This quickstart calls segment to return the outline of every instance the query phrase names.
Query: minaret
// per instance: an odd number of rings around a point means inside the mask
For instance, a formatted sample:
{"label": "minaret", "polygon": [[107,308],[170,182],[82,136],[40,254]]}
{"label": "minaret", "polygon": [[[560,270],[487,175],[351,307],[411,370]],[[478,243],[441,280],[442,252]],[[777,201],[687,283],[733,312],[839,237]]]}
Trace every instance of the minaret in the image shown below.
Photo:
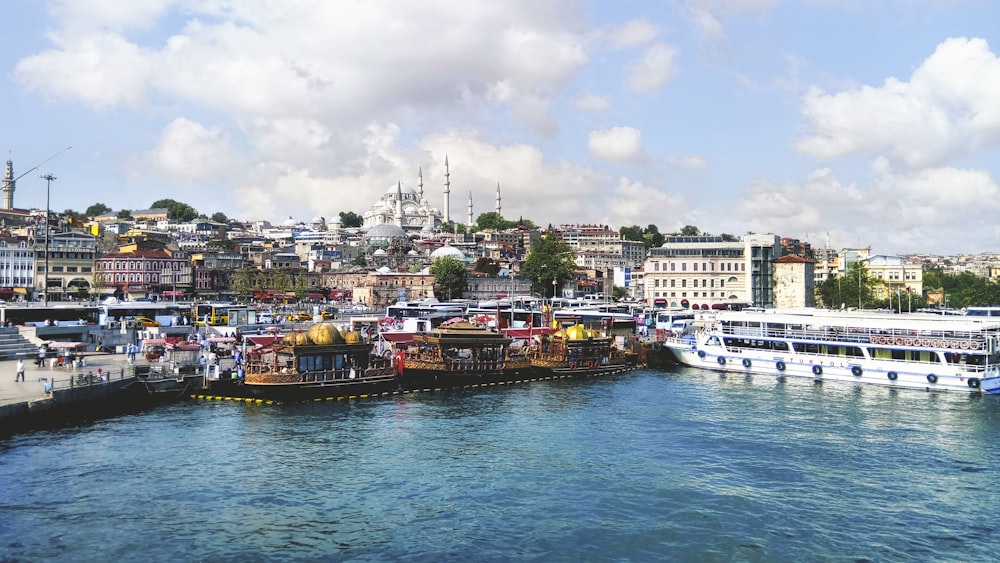
{"label": "minaret", "polygon": [[498,217],[502,217],[501,210],[501,199],[500,188],[500,184],[498,181],[496,192],[496,199],[495,210]]}
{"label": "minaret", "polygon": [[443,223],[447,225],[451,223],[450,216],[450,175],[448,158],[446,154],[445,161],[445,181],[443,217]]}
{"label": "minaret", "polygon": [[13,175],[12,161],[8,160],[6,163],[5,173],[2,185],[3,201],[3,209],[13,209],[13,197],[15,189],[15,182]]}
{"label": "minaret", "polygon": [[424,200],[423,180],[422,175],[422,166],[418,170],[418,194],[421,204]]}
{"label": "minaret", "polygon": [[396,221],[397,226],[403,227],[402,195],[401,190],[401,181],[399,181],[397,185],[397,189],[395,209]]}
{"label": "minaret", "polygon": [[471,189],[469,193],[468,208],[467,226],[470,230],[474,226],[473,220],[473,210],[472,193]]}

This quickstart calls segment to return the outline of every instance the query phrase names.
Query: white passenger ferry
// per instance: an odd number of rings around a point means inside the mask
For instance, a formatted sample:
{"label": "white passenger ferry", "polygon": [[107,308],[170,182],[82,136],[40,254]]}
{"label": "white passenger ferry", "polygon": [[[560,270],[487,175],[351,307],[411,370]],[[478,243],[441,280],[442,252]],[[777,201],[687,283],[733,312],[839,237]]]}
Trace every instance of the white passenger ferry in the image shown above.
{"label": "white passenger ferry", "polygon": [[828,311],[815,309],[775,310],[717,311],[703,314],[682,337],[664,342],[683,365],[730,372],[855,382],[925,390],[1000,393],[1000,318],[882,313],[866,311]]}

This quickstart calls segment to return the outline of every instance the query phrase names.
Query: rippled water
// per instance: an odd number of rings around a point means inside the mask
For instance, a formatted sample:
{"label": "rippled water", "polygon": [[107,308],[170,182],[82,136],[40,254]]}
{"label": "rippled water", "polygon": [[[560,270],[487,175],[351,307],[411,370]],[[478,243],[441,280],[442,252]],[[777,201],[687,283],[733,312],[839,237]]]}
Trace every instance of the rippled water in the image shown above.
{"label": "rippled water", "polygon": [[405,395],[343,403],[273,406],[225,402],[184,403],[71,428],[15,436],[0,443],[0,560],[184,560],[645,561],[666,559],[707,561],[896,560],[986,561],[997,558],[992,544],[998,500],[1000,398],[941,394],[767,378],[722,377],[712,372],[681,370],[676,373],[642,371],[601,379],[533,383],[485,390]]}

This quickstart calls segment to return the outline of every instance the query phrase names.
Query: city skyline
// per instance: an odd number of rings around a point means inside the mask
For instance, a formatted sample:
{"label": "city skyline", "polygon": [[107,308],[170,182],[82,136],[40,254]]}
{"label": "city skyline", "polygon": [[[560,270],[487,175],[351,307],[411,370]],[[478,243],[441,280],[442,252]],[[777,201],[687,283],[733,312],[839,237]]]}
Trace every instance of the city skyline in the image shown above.
{"label": "city skyline", "polygon": [[8,110],[3,136],[18,181],[13,206],[45,208],[45,174],[52,174],[51,208],[83,210],[96,202],[118,209],[140,209],[163,197],[188,203],[206,215],[219,211],[234,219],[303,220],[349,211],[361,214],[392,185],[415,187],[420,170],[429,204],[443,209],[444,158],[450,159],[452,221],[464,222],[466,194],[473,193],[475,215],[492,210],[499,181],[505,217],[557,224],[657,225],[663,233],[691,224],[713,234],[773,233],[832,248],[873,246],[885,254],[990,252],[1000,250],[1000,231],[991,219],[1000,201],[996,147],[1000,138],[998,32],[994,26],[1000,7],[985,1],[784,2],[765,0],[684,0],[606,5],[576,2],[473,4],[447,2],[354,4],[317,1],[283,5],[246,0],[235,5],[187,0],[42,2],[15,0],[8,8],[9,31],[2,56],[7,84],[0,96]]}

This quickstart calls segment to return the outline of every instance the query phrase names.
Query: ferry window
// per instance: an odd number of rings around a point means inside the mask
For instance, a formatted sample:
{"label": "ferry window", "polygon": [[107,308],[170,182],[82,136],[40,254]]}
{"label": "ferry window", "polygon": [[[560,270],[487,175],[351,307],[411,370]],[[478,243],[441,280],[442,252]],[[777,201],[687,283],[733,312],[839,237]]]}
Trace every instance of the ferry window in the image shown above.
{"label": "ferry window", "polygon": [[775,350],[783,351],[787,351],[788,350],[788,346],[786,342],[780,341],[775,341],[777,342],[772,342],[772,348]]}

